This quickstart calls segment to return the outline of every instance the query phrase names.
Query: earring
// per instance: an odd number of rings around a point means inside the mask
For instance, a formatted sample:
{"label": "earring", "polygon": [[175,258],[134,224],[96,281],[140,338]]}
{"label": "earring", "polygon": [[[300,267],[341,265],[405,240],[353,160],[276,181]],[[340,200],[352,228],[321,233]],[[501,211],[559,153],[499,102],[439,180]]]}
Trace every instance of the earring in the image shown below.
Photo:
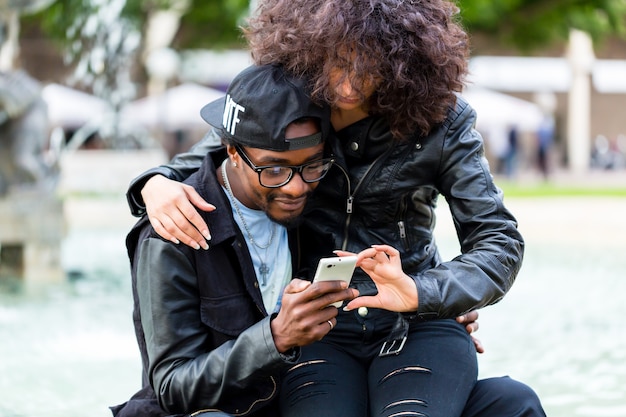
{"label": "earring", "polygon": [[232,165],[235,167],[237,167],[237,163],[234,161],[233,160]]}

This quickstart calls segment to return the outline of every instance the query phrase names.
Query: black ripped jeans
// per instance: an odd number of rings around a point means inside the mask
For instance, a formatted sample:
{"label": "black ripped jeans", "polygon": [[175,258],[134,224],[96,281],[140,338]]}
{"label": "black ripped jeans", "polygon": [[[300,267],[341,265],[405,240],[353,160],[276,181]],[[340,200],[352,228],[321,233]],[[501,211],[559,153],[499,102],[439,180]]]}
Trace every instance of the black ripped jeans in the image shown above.
{"label": "black ripped jeans", "polygon": [[403,416],[457,417],[461,415],[477,379],[477,359],[473,342],[463,326],[452,320],[439,320],[411,324],[405,345],[397,355],[379,356],[380,349],[397,319],[397,314],[371,308],[366,314],[340,311],[335,328],[321,341],[303,348],[301,360],[285,376],[280,395],[281,417],[376,417]]}

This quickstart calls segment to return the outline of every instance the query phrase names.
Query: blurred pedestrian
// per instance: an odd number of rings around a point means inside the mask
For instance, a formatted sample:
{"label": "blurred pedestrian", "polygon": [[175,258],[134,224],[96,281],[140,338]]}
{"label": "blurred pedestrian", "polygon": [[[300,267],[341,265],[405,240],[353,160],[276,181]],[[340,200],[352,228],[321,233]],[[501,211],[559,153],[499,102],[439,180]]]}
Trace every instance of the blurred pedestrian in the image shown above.
{"label": "blurred pedestrian", "polygon": [[505,158],[505,168],[504,173],[508,178],[512,178],[516,175],[518,159],[519,137],[519,133],[518,129],[516,125],[510,125],[508,133],[508,146]]}
{"label": "blurred pedestrian", "polygon": [[539,170],[544,180],[548,180],[551,172],[550,159],[550,154],[554,139],[555,126],[553,117],[545,115],[536,133],[537,141],[537,162]]}

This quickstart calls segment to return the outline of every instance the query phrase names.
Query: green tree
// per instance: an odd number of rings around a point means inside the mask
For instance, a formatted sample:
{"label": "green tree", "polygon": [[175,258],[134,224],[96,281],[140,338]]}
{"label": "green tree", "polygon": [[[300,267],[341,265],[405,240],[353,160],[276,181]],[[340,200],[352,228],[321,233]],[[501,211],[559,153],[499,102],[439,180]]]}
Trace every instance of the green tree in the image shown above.
{"label": "green tree", "polygon": [[[626,0],[458,0],[463,23],[470,33],[484,34],[502,43],[527,51],[567,39],[570,29],[575,28],[590,33],[595,40],[600,40],[607,35],[626,35]],[[186,8],[182,14],[181,27],[173,45],[175,49],[202,48],[245,47],[239,28],[245,21],[249,11],[250,0],[185,0]],[[84,16],[95,13],[101,6],[118,0],[55,0],[52,6],[38,16],[51,36],[70,45],[75,39],[75,33],[69,33],[66,29],[74,26],[74,22],[84,20]],[[121,16],[140,32],[145,28],[147,18],[153,11],[171,8],[182,0],[120,0],[125,3]]]}
{"label": "green tree", "polygon": [[109,7],[114,3],[120,3],[120,18],[140,33],[145,31],[148,18],[152,13],[162,10],[167,10],[178,7],[182,9],[181,28],[173,46],[178,49],[201,48],[245,47],[245,43],[241,40],[239,28],[249,11],[249,0],[82,0],[54,0],[53,4],[47,9],[34,16],[35,20],[40,21],[47,34],[64,45],[70,45],[80,37],[77,31],[68,30],[68,28],[79,26],[92,16],[101,12],[105,7]]}
{"label": "green tree", "polygon": [[175,46],[182,48],[209,48],[218,49],[227,47],[244,48],[245,42],[241,35],[240,26],[245,25],[245,19],[249,13],[249,0],[217,0],[212,1],[200,0],[193,0],[187,13],[183,15],[181,22],[181,30],[175,41]]}
{"label": "green tree", "polygon": [[578,29],[590,34],[594,40],[601,41],[604,37],[612,35],[623,36],[626,32],[626,0],[464,0],[458,0],[461,11],[462,20],[469,33],[484,34],[499,42],[527,52],[558,42],[567,40],[570,29]]}
{"label": "green tree", "polygon": [[[624,35],[626,27],[626,0],[458,0],[464,24],[470,32],[487,34],[521,48],[533,48],[553,41],[566,39],[570,28],[575,28],[588,32],[596,39],[612,34]],[[177,42],[181,48],[239,46],[243,45],[238,28],[248,13],[250,0],[190,0],[182,19],[182,30]],[[66,38],[64,30],[83,15],[91,13],[103,4],[115,0],[55,0],[51,7],[39,15],[50,35],[60,39]],[[168,8],[181,1],[169,0],[126,0],[123,15],[140,29],[151,11]]]}
{"label": "green tree", "polygon": [[130,73],[141,44],[141,20],[137,18],[137,11],[128,7],[134,5],[123,0],[55,0],[48,8],[28,18],[40,22],[42,27],[52,38],[60,43],[66,63],[75,66],[74,82],[91,87],[95,94],[107,100],[114,108],[118,109],[135,95]]}
{"label": "green tree", "polygon": [[24,17],[42,28],[47,35],[59,44],[66,62],[76,68],[76,79],[93,89],[95,94],[106,99],[118,108],[135,94],[129,86],[128,76],[133,69],[142,71],[146,57],[146,34],[151,17],[161,11],[176,10],[180,16],[179,29],[170,46],[177,50],[193,48],[210,48],[214,49],[230,47],[242,48],[246,45],[241,37],[239,27],[248,13],[249,0],[46,0],[53,2],[48,8],[32,16]]}

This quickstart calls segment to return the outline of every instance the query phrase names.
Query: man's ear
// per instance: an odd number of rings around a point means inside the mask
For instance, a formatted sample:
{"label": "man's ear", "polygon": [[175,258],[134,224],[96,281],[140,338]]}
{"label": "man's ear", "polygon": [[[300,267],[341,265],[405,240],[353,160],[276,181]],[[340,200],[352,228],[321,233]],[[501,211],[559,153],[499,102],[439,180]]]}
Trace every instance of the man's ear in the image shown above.
{"label": "man's ear", "polygon": [[230,161],[232,165],[237,166],[237,163],[240,157],[236,149],[233,145],[227,143],[226,148],[227,154]]}

